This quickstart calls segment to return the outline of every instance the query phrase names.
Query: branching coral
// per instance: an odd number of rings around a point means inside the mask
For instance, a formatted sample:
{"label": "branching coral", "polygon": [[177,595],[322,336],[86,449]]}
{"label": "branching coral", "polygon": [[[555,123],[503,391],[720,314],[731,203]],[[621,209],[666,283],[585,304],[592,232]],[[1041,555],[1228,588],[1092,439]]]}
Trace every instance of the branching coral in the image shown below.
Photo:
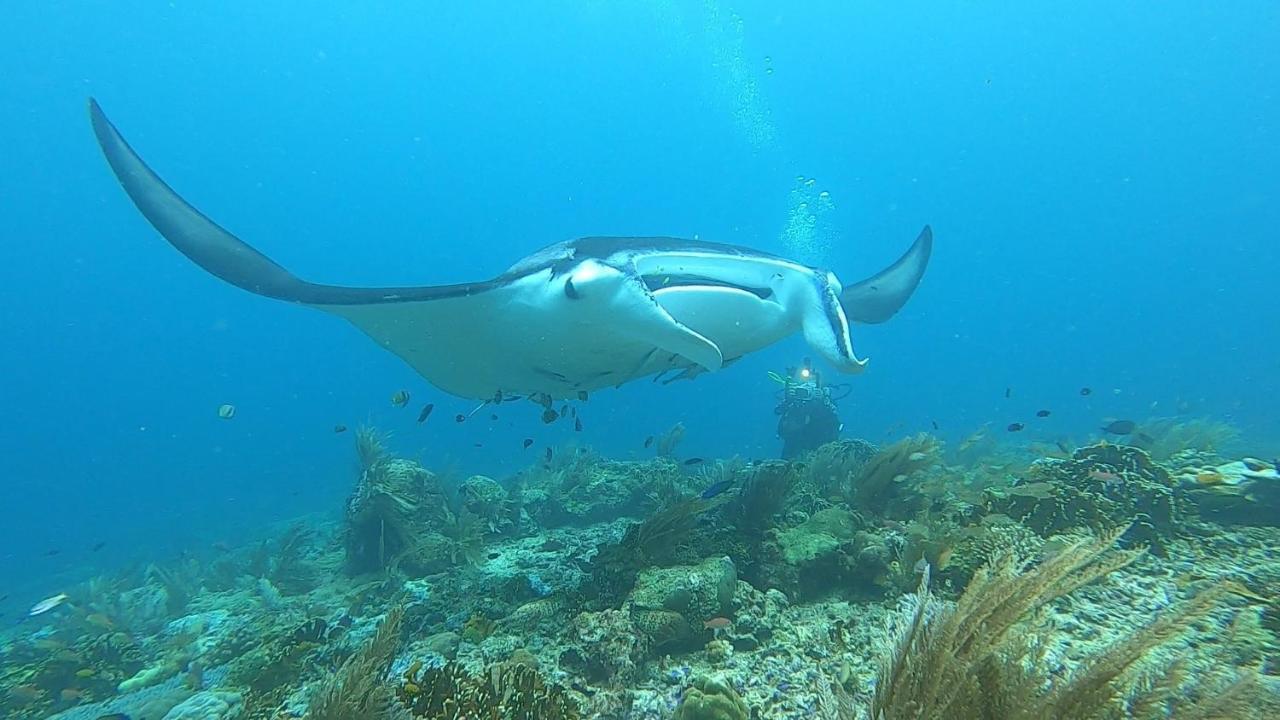
{"label": "branching coral", "polygon": [[940,720],[953,717],[998,718],[1005,720],[1096,720],[1114,718],[1272,718],[1275,706],[1259,692],[1254,675],[1207,670],[1198,683],[1202,693],[1175,693],[1183,684],[1183,663],[1143,668],[1153,650],[1169,642],[1216,607],[1227,590],[1217,587],[1170,609],[1143,628],[1084,662],[1075,672],[1053,673],[1030,639],[1035,633],[1018,631],[1049,603],[1134,562],[1140,552],[1113,550],[1118,532],[1095,539],[1080,539],[1033,568],[1008,553],[977,572],[970,585],[953,607],[930,595],[927,574],[903,615],[894,641],[883,661],[868,717],[884,720]]}
{"label": "branching coral", "polygon": [[1164,462],[1181,452],[1191,451],[1212,454],[1224,452],[1239,440],[1240,434],[1238,429],[1226,423],[1206,418],[1183,418],[1165,417],[1149,419],[1140,425],[1140,433],[1132,439],[1151,454],[1154,459]]}
{"label": "branching coral", "polygon": [[424,668],[421,663],[413,663],[405,674],[396,694],[412,716],[440,720],[576,720],[581,716],[578,704],[563,688],[546,682],[537,670],[523,663],[504,663],[491,666],[479,674],[471,674],[455,662],[448,662],[441,666]]}
{"label": "branching coral", "polygon": [[385,680],[400,638],[403,608],[395,608],[389,611],[374,636],[366,646],[346,660],[319,688],[309,706],[305,720],[395,720],[408,717],[406,711],[397,701],[391,685]]}
{"label": "branching coral", "polygon": [[912,437],[905,438],[883,449],[863,465],[850,487],[852,504],[861,511],[879,515],[884,513],[898,494],[898,484],[911,474],[928,466],[936,461],[940,446],[937,439],[922,433]]}

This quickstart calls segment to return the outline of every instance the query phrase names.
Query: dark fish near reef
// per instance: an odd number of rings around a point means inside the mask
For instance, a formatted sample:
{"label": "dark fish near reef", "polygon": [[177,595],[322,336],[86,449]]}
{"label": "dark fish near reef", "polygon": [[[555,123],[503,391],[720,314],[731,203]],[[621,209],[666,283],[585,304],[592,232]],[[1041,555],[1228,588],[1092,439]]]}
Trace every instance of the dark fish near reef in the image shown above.
{"label": "dark fish near reef", "polygon": [[460,413],[455,416],[455,423],[461,423],[466,420],[466,416]]}
{"label": "dark fish near reef", "polygon": [[699,496],[703,499],[711,499],[723,493],[731,488],[736,482],[732,479],[725,479],[712,484],[705,489]]}
{"label": "dark fish near reef", "polygon": [[654,436],[647,436],[643,444],[644,449],[650,448],[654,440]]}
{"label": "dark fish near reef", "polygon": [[491,421],[496,421],[500,418],[499,417],[496,413],[491,413],[490,418]]}
{"label": "dark fish near reef", "polygon": [[103,549],[107,545],[107,541],[99,541],[93,545],[90,549],[91,552],[97,552]]}
{"label": "dark fish near reef", "polygon": [[112,713],[99,716],[95,720],[131,720],[130,716],[124,713]]}
{"label": "dark fish near reef", "polygon": [[408,404],[411,397],[410,393],[406,390],[398,390],[392,395],[391,400],[392,404],[397,407],[403,407]]}
{"label": "dark fish near reef", "polygon": [[574,430],[580,433],[583,429],[583,425],[580,419],[575,418]]}
{"label": "dark fish near reef", "polygon": [[1011,397],[1011,388],[1007,386],[1004,393],[1004,397],[1007,399]]}
{"label": "dark fish near reef", "polygon": [[688,459],[683,462],[683,465],[690,466],[699,464],[704,462],[703,458],[698,457],[694,457]]}
{"label": "dark fish near reef", "polygon": [[1129,420],[1115,420],[1100,428],[1102,432],[1118,435],[1128,435],[1133,432],[1136,427],[1136,423]]}
{"label": "dark fish near reef", "polygon": [[336,424],[333,429],[334,433],[339,434],[344,433],[348,429],[347,426],[340,424]]}
{"label": "dark fish near reef", "polygon": [[555,421],[559,416],[555,410],[549,408],[544,410],[541,415],[541,419],[544,424],[549,424]]}
{"label": "dark fish near reef", "polygon": [[553,457],[553,451],[549,446],[545,451],[545,456],[546,462],[550,463]]}
{"label": "dark fish near reef", "polygon": [[1015,422],[1007,426],[1007,432],[1017,432],[1023,430],[1025,426],[1021,423]]}
{"label": "dark fish near reef", "polygon": [[534,440],[530,438],[525,438],[522,443],[523,449],[527,449],[533,445]]}
{"label": "dark fish near reef", "polygon": [[1078,393],[1082,396],[1089,396],[1092,392],[1091,388],[1087,387],[1082,387]]}
{"label": "dark fish near reef", "polygon": [[434,409],[434,403],[427,403],[421,410],[417,418],[417,423],[422,423],[426,421]]}
{"label": "dark fish near reef", "polygon": [[1043,409],[1036,412],[1036,417],[1041,418],[1045,418],[1051,416],[1051,410]]}
{"label": "dark fish near reef", "polygon": [[579,400],[584,402],[588,401],[589,395],[587,391],[578,391],[577,396]]}
{"label": "dark fish near reef", "polygon": [[939,430],[939,426],[937,422],[935,421],[931,421],[932,428],[936,431]]}

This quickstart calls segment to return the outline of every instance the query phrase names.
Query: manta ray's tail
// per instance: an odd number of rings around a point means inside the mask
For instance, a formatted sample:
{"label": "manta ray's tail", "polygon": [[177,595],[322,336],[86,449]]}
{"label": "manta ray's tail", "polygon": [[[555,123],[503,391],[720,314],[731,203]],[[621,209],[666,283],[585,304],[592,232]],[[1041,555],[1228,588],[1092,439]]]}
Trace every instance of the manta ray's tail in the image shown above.
{"label": "manta ray's tail", "polygon": [[872,324],[884,322],[899,311],[917,288],[930,259],[932,248],[932,232],[930,226],[925,226],[912,246],[893,264],[871,277],[845,288],[840,295],[840,303],[848,319],[853,322]]}

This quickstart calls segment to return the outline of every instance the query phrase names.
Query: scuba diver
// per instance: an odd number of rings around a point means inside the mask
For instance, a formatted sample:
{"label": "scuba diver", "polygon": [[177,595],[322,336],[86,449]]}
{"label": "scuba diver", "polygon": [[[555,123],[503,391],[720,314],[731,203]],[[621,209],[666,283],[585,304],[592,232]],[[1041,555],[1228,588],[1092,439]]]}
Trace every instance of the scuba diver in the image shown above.
{"label": "scuba diver", "polygon": [[[807,357],[799,368],[787,368],[786,375],[770,372],[770,377],[784,386],[779,392],[779,401],[774,413],[779,416],[777,434],[783,440],[782,459],[790,459],[837,439],[843,427],[837,413],[836,402],[847,397],[851,389],[850,385],[828,386],[823,384],[819,375]],[[833,396],[833,389],[840,391]]]}

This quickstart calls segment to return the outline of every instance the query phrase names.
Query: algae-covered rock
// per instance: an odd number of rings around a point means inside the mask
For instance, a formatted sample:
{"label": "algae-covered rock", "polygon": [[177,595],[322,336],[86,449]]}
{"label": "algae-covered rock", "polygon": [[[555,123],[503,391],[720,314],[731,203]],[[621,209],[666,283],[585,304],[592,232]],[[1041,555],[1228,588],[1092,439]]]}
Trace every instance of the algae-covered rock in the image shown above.
{"label": "algae-covered rock", "polygon": [[1022,478],[1010,488],[989,489],[989,509],[1012,517],[1044,537],[1077,527],[1116,527],[1131,523],[1126,540],[1150,545],[1154,553],[1162,554],[1166,541],[1178,533],[1191,508],[1180,497],[1168,472],[1139,448],[1103,442],[1076,450],[1070,458],[1037,460]]}
{"label": "algae-covered rock", "polygon": [[803,524],[777,533],[777,541],[782,553],[782,558],[790,565],[804,565],[826,557],[837,551],[842,543],[854,539],[858,529],[858,523],[852,512],[840,507],[832,507],[817,511]]}
{"label": "algae-covered rock", "polygon": [[346,515],[346,552],[349,569],[355,573],[383,570],[395,562],[412,573],[414,560],[434,557],[419,548],[419,538],[430,530],[442,528],[450,518],[444,489],[435,475],[412,461],[379,456],[365,466],[355,491],[348,501]]}
{"label": "algae-covered rock", "polygon": [[728,612],[736,589],[737,572],[731,559],[724,557],[709,559],[696,566],[679,566],[664,568],[648,568],[640,572],[628,601],[635,607],[644,610],[663,610],[679,613],[692,623],[700,624],[706,620]]}
{"label": "algae-covered rock", "polygon": [[234,720],[240,716],[243,710],[242,696],[238,693],[225,691],[203,691],[197,693],[173,708],[164,716],[163,720]]}
{"label": "algae-covered rock", "polygon": [[613,609],[597,612],[583,612],[576,616],[571,625],[571,636],[573,644],[559,654],[559,664],[565,669],[581,675],[591,682],[622,685],[632,680],[649,647],[635,627],[628,612]]}
{"label": "algae-covered rock", "polygon": [[477,517],[486,525],[489,532],[496,533],[504,532],[514,527],[517,516],[515,507],[511,503],[508,491],[496,481],[485,476],[473,475],[459,486],[457,493],[464,509]]}
{"label": "algae-covered rock", "polygon": [[158,663],[144,668],[131,677],[119,683],[118,690],[122,693],[132,692],[150,686],[158,684],[171,677],[178,672],[179,668],[174,660],[166,659]]}
{"label": "algae-covered rock", "polygon": [[619,517],[640,515],[652,511],[656,505],[652,490],[656,486],[679,484],[683,477],[679,465],[669,459],[661,458],[643,462],[608,461],[588,454],[580,454],[561,466],[543,469],[527,476],[522,494],[526,510],[541,525],[548,528],[566,525],[581,526],[613,520]]}
{"label": "algae-covered rock", "polygon": [[693,680],[693,686],[688,689],[672,717],[673,720],[748,720],[750,713],[745,703],[732,686],[723,680],[701,677]]}

